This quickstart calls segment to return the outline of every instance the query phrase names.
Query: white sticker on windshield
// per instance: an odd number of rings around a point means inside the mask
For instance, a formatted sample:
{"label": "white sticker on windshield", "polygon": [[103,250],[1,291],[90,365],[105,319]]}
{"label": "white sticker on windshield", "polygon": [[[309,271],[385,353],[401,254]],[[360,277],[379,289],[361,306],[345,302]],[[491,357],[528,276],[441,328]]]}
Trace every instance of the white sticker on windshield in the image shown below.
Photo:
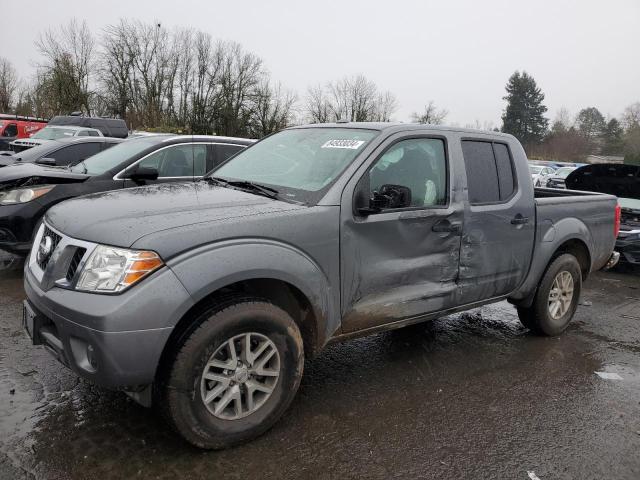
{"label": "white sticker on windshield", "polygon": [[343,140],[330,140],[326,142],[320,148],[331,148],[352,149],[357,149],[365,143],[365,141],[355,140],[350,140],[347,139]]}

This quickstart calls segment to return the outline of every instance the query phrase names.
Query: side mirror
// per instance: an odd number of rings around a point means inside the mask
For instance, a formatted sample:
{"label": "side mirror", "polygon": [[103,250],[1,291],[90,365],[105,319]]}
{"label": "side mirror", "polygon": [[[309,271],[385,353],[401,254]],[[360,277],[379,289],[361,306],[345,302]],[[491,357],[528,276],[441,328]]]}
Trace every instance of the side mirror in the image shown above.
{"label": "side mirror", "polygon": [[159,175],[158,170],[154,168],[144,167],[140,167],[127,171],[122,177],[130,179],[135,182],[140,182],[148,180],[156,180]]}
{"label": "side mirror", "polygon": [[35,163],[40,164],[52,166],[56,166],[56,160],[52,158],[44,157],[46,158],[41,158],[36,161]]}
{"label": "side mirror", "polygon": [[381,186],[379,191],[374,191],[373,194],[369,200],[369,204],[367,207],[359,208],[358,211],[361,215],[368,215],[378,213],[385,209],[408,208],[411,204],[411,189],[405,186],[386,184]]}

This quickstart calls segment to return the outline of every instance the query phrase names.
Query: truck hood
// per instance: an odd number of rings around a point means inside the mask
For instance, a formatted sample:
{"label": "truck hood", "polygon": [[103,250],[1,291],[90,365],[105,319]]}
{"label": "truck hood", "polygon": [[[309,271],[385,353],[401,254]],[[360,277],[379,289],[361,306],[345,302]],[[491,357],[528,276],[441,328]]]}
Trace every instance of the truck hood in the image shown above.
{"label": "truck hood", "polygon": [[56,229],[69,236],[78,239],[117,246],[128,247],[141,237],[161,231],[200,223],[236,220],[252,216],[274,214],[306,207],[268,198],[245,192],[208,184],[204,182],[160,184],[89,195],[66,201],[51,208],[46,215],[47,222]]}
{"label": "truck hood", "polygon": [[572,172],[565,180],[566,188],[577,190],[589,191],[614,195],[621,198],[636,199],[640,199],[640,166],[633,165],[613,164],[595,164],[581,167]]}
{"label": "truck hood", "polygon": [[[59,167],[49,167],[31,163],[16,163],[0,169],[0,189],[3,185],[20,185],[27,184],[31,185],[42,184],[54,184],[82,182],[89,178],[89,175],[75,173],[65,168]],[[1,162],[3,157],[0,157]]]}

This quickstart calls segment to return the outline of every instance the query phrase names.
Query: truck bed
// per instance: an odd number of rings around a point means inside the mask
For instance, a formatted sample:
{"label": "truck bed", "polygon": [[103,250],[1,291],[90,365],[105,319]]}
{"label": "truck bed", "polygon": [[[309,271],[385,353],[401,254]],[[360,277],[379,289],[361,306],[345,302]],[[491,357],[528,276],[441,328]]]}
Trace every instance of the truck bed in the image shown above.
{"label": "truck bed", "polygon": [[534,249],[528,276],[524,284],[510,298],[516,302],[528,297],[530,292],[535,292],[536,287],[545,270],[552,255],[567,242],[575,244],[575,237],[583,239],[588,253],[585,258],[579,259],[588,272],[601,269],[607,262],[615,244],[614,223],[617,200],[615,196],[590,192],[542,188],[534,188],[534,200],[536,208],[536,221]]}
{"label": "truck bed", "polygon": [[565,225],[575,232],[577,229],[585,234],[592,262],[592,269],[599,269],[608,261],[615,239],[613,228],[617,198],[611,195],[582,191],[541,188],[535,188],[534,195],[536,206],[536,253],[545,242],[556,242],[559,236],[563,235]]}

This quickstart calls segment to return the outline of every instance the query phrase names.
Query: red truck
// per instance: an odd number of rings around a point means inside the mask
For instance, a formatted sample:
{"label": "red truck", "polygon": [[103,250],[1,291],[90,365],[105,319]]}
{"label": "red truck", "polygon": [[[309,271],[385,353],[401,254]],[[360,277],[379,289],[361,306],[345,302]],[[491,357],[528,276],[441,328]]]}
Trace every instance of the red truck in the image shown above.
{"label": "red truck", "polygon": [[39,131],[47,125],[48,120],[41,118],[2,114],[0,114],[0,151],[5,150],[10,150],[9,143],[15,139],[26,138]]}

